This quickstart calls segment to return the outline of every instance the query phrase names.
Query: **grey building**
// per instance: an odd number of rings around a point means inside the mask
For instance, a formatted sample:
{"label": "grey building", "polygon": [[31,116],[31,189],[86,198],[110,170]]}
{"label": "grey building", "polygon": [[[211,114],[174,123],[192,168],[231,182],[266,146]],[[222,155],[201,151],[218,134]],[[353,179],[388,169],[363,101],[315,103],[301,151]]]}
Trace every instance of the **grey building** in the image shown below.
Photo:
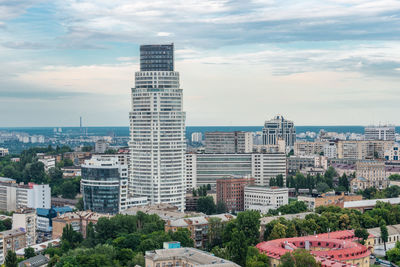
{"label": "grey building", "polygon": [[395,141],[395,126],[387,125],[379,125],[377,126],[368,126],[364,128],[365,140],[376,140],[391,141]]}
{"label": "grey building", "polygon": [[278,115],[270,120],[265,122],[263,130],[263,145],[276,145],[279,138],[285,141],[286,147],[293,147],[296,140],[296,132],[295,127],[293,121],[286,120],[283,116]]}
{"label": "grey building", "polygon": [[141,71],[174,71],[174,44],[157,44],[155,45],[140,45],[140,67]]}
{"label": "grey building", "polygon": [[253,137],[251,132],[236,131],[232,132],[222,132],[216,131],[218,132],[205,132],[205,153],[248,153],[252,152],[253,142]]}

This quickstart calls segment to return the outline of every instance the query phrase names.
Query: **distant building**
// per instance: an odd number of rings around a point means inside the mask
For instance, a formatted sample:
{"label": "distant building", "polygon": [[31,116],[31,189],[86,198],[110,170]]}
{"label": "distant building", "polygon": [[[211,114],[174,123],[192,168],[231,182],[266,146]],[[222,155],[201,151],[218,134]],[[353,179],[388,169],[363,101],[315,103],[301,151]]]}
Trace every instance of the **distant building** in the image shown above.
{"label": "distant building", "polygon": [[324,153],[324,147],[327,143],[326,142],[316,141],[310,142],[312,141],[297,141],[294,145],[294,154],[298,156],[301,155],[305,156],[310,155],[320,155]]}
{"label": "distant building", "polygon": [[40,208],[51,209],[51,187],[47,184],[42,184],[40,185],[32,183],[28,183],[27,185],[19,185],[17,189],[17,208],[31,208],[35,209]]}
{"label": "distant building", "polygon": [[337,142],[337,154],[339,159],[356,159],[360,160],[367,159],[379,158],[383,159],[385,151],[386,151],[393,147],[394,141],[375,140],[361,141],[357,141],[349,140],[343,141],[341,140]]}
{"label": "distant building", "polygon": [[79,176],[81,176],[81,167],[79,166],[68,166],[61,168],[62,173],[63,171],[63,178],[71,178]]}
{"label": "distant building", "polygon": [[203,138],[202,137],[202,133],[200,132],[194,132],[193,134],[192,132],[191,138],[191,142],[195,143],[199,143],[202,142]]}
{"label": "distant building", "polygon": [[222,178],[217,180],[217,203],[221,202],[225,204],[228,211],[244,211],[244,189],[246,185],[254,184],[255,180],[254,178],[239,177],[235,177],[231,176],[232,177],[228,177]]}
{"label": "distant building", "polygon": [[328,142],[330,143],[326,143],[323,147],[323,154],[328,158],[337,158],[337,147],[335,142]]}
{"label": "distant building", "polygon": [[397,144],[394,145],[389,149],[384,152],[384,159],[387,161],[399,161],[400,159],[400,155],[399,144],[395,143]]}
{"label": "distant building", "polygon": [[265,186],[270,186],[270,178],[275,178],[279,175],[283,176],[284,185],[286,183],[287,165],[287,161],[286,163],[287,158],[285,153],[281,152],[272,152],[270,153],[254,153],[250,156],[252,156],[251,167],[252,165],[252,176],[255,180],[255,184]]}
{"label": "distant building", "polygon": [[43,163],[44,164],[44,168],[47,173],[51,168],[55,168],[56,166],[56,160],[55,156],[43,156],[39,158],[38,161]]}
{"label": "distant building", "polygon": [[362,212],[366,211],[367,210],[371,210],[376,206],[377,202],[383,202],[388,203],[392,205],[396,205],[400,204],[400,198],[398,197],[396,198],[376,199],[365,200],[353,201],[348,201],[344,202],[343,207],[349,209],[356,209]]}
{"label": "distant building", "polygon": [[1,232],[0,233],[0,264],[3,264],[7,255],[8,251],[15,251],[19,249],[24,248],[27,246],[26,241],[26,234],[24,230],[22,229],[11,229],[13,230],[9,230]]}
{"label": "distant building", "polygon": [[265,122],[263,130],[263,144],[266,145],[273,144],[277,144],[278,139],[283,139],[287,147],[293,147],[296,141],[296,132],[295,127],[293,121],[286,120],[283,116],[278,115],[270,120]]}
{"label": "distant building", "polygon": [[217,215],[203,216],[178,219],[174,220],[168,220],[165,225],[165,230],[166,232],[170,231],[175,232],[179,229],[187,229],[191,232],[191,237],[194,241],[194,248],[200,248],[204,249],[208,241],[209,222],[211,218],[217,219],[222,223],[226,223],[231,220],[235,219],[235,216],[228,214],[219,214]]}
{"label": "distant building", "polygon": [[205,153],[219,153],[223,154],[236,153],[251,153],[253,149],[253,135],[251,132],[236,131],[232,132],[205,132]]}
{"label": "distant building", "polygon": [[0,146],[0,157],[3,157],[8,155],[9,154],[9,150],[6,148],[1,148]]}
{"label": "distant building", "polygon": [[395,139],[395,126],[387,125],[379,125],[377,126],[369,126],[365,127],[364,132],[366,141],[367,140],[375,140],[394,141]]}
{"label": "distant building", "polygon": [[331,206],[329,205],[337,206],[343,208],[344,206],[344,202],[354,201],[358,201],[363,199],[362,195],[357,195],[353,194],[349,195],[345,195],[342,191],[342,193],[338,195],[336,194],[325,193],[317,197],[305,196],[298,196],[298,201],[301,201],[306,203],[308,207],[309,210],[315,210],[315,208],[317,208],[321,206]]}
{"label": "distant building", "polygon": [[276,209],[283,205],[288,204],[288,188],[271,187],[251,185],[244,186],[244,210],[256,210],[262,213],[267,213],[269,209]]}
{"label": "distant building", "polygon": [[374,187],[380,190],[387,188],[389,184],[389,180],[386,178],[385,165],[384,161],[363,160],[356,163],[356,177],[350,183],[352,192],[355,192],[359,190],[364,190],[370,187]]}
{"label": "distant building", "polygon": [[111,219],[112,215],[106,214],[102,214],[94,212],[86,211],[79,211],[77,212],[70,212],[60,215],[53,219],[52,238],[54,239],[61,238],[63,232],[63,228],[68,224],[72,225],[73,230],[82,233],[83,237],[86,237],[86,231],[87,227],[90,222],[96,224],[99,219],[103,217]]}
{"label": "distant building", "polygon": [[29,246],[36,244],[36,228],[37,230],[36,221],[37,223],[36,214],[36,210],[34,209],[20,209],[13,213],[12,222],[12,229],[24,229],[24,230],[26,234],[26,245]]}
{"label": "distant building", "polygon": [[101,139],[95,142],[95,153],[105,153],[105,151],[109,148],[109,144],[106,140],[102,139]]}
{"label": "distant building", "polygon": [[188,267],[193,266],[200,267],[202,266],[207,267],[211,266],[222,267],[241,267],[235,263],[215,256],[207,252],[193,248],[174,248],[172,249],[162,249],[150,251],[146,251],[145,256],[145,266],[148,267],[173,266],[186,266]]}
{"label": "distant building", "polygon": [[3,211],[12,212],[10,211],[15,211],[17,207],[17,188],[16,181],[13,179],[2,177],[0,177],[0,210]]}

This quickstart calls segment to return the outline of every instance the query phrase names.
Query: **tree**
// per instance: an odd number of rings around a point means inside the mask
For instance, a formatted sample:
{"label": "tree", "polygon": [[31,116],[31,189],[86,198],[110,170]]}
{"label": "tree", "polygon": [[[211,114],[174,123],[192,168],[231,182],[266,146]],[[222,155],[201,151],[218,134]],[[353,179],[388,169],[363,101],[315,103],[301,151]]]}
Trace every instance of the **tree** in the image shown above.
{"label": "tree", "polygon": [[282,174],[279,174],[276,178],[276,185],[279,187],[283,187],[284,183],[284,178]]}
{"label": "tree", "polygon": [[174,232],[170,231],[168,233],[173,241],[179,241],[182,247],[193,247],[194,243],[193,239],[191,239],[191,233],[188,229],[184,228],[179,228],[178,230]]}
{"label": "tree", "polygon": [[67,250],[71,248],[75,248],[78,244],[82,242],[83,238],[81,233],[74,231],[71,224],[67,224],[63,229],[63,231],[61,239],[65,249]]}
{"label": "tree", "polygon": [[293,254],[295,261],[297,267],[318,267],[319,265],[316,261],[313,255],[310,254],[307,250],[303,249],[298,249],[294,251]]}
{"label": "tree", "polygon": [[210,196],[203,196],[199,198],[197,202],[197,210],[198,212],[202,212],[208,215],[215,214],[216,211],[216,207],[213,198]]}
{"label": "tree", "polygon": [[78,190],[76,187],[75,183],[71,180],[68,180],[62,184],[61,188],[62,196],[63,198],[74,199],[76,196],[78,192]]}
{"label": "tree", "polygon": [[244,211],[239,213],[236,220],[238,230],[243,231],[243,232],[246,237],[248,241],[248,245],[254,245],[259,242],[260,234],[259,230],[260,228],[260,214],[258,211],[250,210],[248,211]]}
{"label": "tree", "polygon": [[400,180],[400,175],[398,174],[393,174],[389,176],[388,179],[391,180],[396,181]]}
{"label": "tree", "polygon": [[208,239],[207,246],[209,250],[216,246],[222,246],[223,240],[223,234],[224,226],[220,218],[215,217],[211,217],[210,219],[209,217],[208,228]]}
{"label": "tree", "polygon": [[236,228],[234,228],[232,232],[232,238],[230,242],[228,243],[227,248],[230,258],[233,261],[241,266],[245,266],[246,257],[247,249],[247,242],[245,234],[241,231],[240,231]]}
{"label": "tree", "polygon": [[24,258],[27,259],[28,259],[35,256],[35,250],[31,247],[27,247],[29,248],[25,248],[24,251]]}
{"label": "tree", "polygon": [[386,255],[389,261],[396,263],[399,263],[400,261],[400,243],[398,240],[394,248],[387,251]]}
{"label": "tree", "polygon": [[280,223],[276,223],[272,230],[270,236],[269,234],[268,240],[272,240],[277,239],[284,238],[286,237],[286,233],[287,227],[284,225]]}
{"label": "tree", "polygon": [[279,267],[294,267],[296,266],[295,261],[293,256],[290,252],[286,252],[282,257],[281,255]]}
{"label": "tree", "polygon": [[330,188],[328,184],[324,182],[319,183],[317,184],[316,188],[318,192],[319,193],[323,193],[327,192]]}
{"label": "tree", "polygon": [[246,267],[264,267],[269,266],[269,260],[267,256],[265,254],[259,253],[259,251],[257,248],[249,246],[247,251],[246,260]]}
{"label": "tree", "polygon": [[386,253],[386,243],[388,240],[388,230],[385,222],[382,220],[380,224],[380,226],[381,238],[384,243],[384,249]]}
{"label": "tree", "polygon": [[17,258],[16,253],[10,250],[7,253],[7,255],[5,259],[5,267],[16,267],[18,266],[18,262]]}
{"label": "tree", "polygon": [[221,201],[219,201],[218,203],[217,201],[216,209],[216,213],[219,214],[225,213],[227,212],[227,208],[225,203]]}
{"label": "tree", "polygon": [[365,240],[368,239],[369,235],[368,231],[367,230],[363,228],[364,229],[356,229],[355,231],[355,235],[356,237],[361,238],[361,239],[360,243],[364,245],[365,244]]}
{"label": "tree", "polygon": [[79,210],[79,211],[83,211],[84,209],[84,204],[82,196],[80,199],[79,197],[77,204],[76,203],[75,208]]}

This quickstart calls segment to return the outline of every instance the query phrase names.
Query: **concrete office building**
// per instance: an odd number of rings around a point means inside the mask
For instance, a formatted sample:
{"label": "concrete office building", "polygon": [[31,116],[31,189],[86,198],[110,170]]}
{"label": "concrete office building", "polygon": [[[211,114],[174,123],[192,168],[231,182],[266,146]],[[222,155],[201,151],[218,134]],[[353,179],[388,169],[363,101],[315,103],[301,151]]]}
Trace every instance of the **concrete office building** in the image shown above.
{"label": "concrete office building", "polygon": [[271,187],[252,185],[247,185],[244,189],[244,210],[256,210],[262,213],[267,213],[269,209],[276,209],[283,205],[288,205],[288,188]]}
{"label": "concrete office building", "polygon": [[269,186],[269,182],[271,178],[275,178],[279,175],[282,175],[284,180],[284,184],[286,183],[287,165],[286,159],[286,154],[281,152],[274,152],[270,153],[254,153],[250,156],[252,156],[252,175],[255,179],[256,185]]}
{"label": "concrete office building", "polygon": [[13,230],[17,230],[22,228],[25,231],[26,235],[26,244],[27,246],[31,246],[36,244],[36,240],[37,238],[36,233],[37,225],[36,227],[37,219],[36,210],[34,209],[20,209],[13,213],[12,220],[12,228]]}
{"label": "concrete office building", "polygon": [[216,180],[227,176],[250,176],[252,173],[252,154],[199,154],[191,153],[186,155],[186,181],[188,181],[188,188],[191,188],[209,184],[215,187],[216,183]]}
{"label": "concrete office building", "polygon": [[324,151],[324,147],[327,143],[326,142],[316,141],[310,142],[312,141],[303,141],[301,142],[296,142],[294,146],[294,154],[298,156],[317,155],[319,155],[323,153]]}
{"label": "concrete office building", "polygon": [[0,210],[9,212],[14,211],[16,210],[17,202],[17,188],[16,181],[12,179],[3,177],[0,177]]}
{"label": "concrete office building", "polygon": [[85,163],[82,167],[82,177],[81,184],[83,192],[84,209],[94,211],[94,212],[116,214],[126,205],[128,194],[128,180],[125,178],[121,178],[120,173],[120,166],[116,158],[107,158],[95,157],[90,160],[85,161]]}
{"label": "concrete office building", "polygon": [[205,153],[221,153],[225,154],[234,153],[251,153],[253,149],[253,134],[250,132],[237,131],[231,132],[215,132],[205,132]]}
{"label": "concrete office building", "polygon": [[395,126],[389,125],[378,125],[376,126],[369,126],[365,127],[364,132],[365,136],[365,140],[375,140],[394,141],[395,139]]}
{"label": "concrete office building", "polygon": [[108,148],[109,147],[109,143],[105,140],[104,139],[100,139],[95,142],[95,152],[98,153],[105,153],[105,152]]}
{"label": "concrete office building", "polygon": [[35,209],[40,208],[51,209],[51,189],[48,184],[38,185],[33,183],[29,183],[26,185],[19,185],[17,189],[17,208],[31,208]]}
{"label": "concrete office building", "polygon": [[140,71],[135,73],[135,88],[132,88],[132,108],[130,114],[130,140],[129,144],[131,156],[130,173],[131,184],[134,189],[135,195],[148,198],[150,203],[169,203],[175,205],[184,210],[186,189],[184,173],[185,152],[186,148],[185,137],[185,112],[183,112],[182,90],[179,81],[179,72],[174,71],[174,47],[172,43],[167,45],[141,45],[140,50]]}
{"label": "concrete office building", "polygon": [[296,132],[295,127],[293,121],[286,120],[283,116],[278,115],[270,120],[265,122],[263,130],[263,145],[277,144],[278,139],[283,139],[287,147],[293,147],[296,141]]}
{"label": "concrete office building", "polygon": [[230,176],[232,177],[228,177],[222,178],[217,180],[217,203],[221,202],[225,204],[228,211],[244,211],[244,189],[246,185],[254,184],[255,178],[239,177],[234,177]]}

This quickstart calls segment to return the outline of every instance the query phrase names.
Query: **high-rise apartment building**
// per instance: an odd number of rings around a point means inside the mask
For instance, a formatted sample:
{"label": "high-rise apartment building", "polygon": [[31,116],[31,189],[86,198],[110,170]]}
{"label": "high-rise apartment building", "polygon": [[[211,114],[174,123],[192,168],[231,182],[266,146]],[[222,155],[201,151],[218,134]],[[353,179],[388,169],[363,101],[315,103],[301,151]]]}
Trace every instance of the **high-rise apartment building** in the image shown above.
{"label": "high-rise apartment building", "polygon": [[379,125],[377,126],[369,126],[365,127],[364,131],[365,135],[365,140],[375,140],[394,141],[395,139],[395,126],[387,125]]}
{"label": "high-rise apartment building", "polygon": [[130,140],[129,144],[131,153],[130,178],[133,191],[136,196],[147,197],[150,203],[167,203],[177,206],[180,210],[184,210],[185,204],[185,189],[184,168],[186,144],[185,139],[185,112],[183,112],[182,89],[180,89],[179,72],[174,71],[173,43],[166,45],[141,45],[140,50],[140,71],[135,73],[135,88],[132,88],[132,108],[130,114]]}
{"label": "high-rise apartment building", "polygon": [[279,115],[270,120],[265,122],[263,130],[263,145],[277,145],[278,139],[282,139],[286,142],[286,147],[293,147],[296,140],[296,132],[295,127],[293,121],[286,120],[283,116]]}
{"label": "high-rise apartment building", "polygon": [[250,132],[237,131],[231,132],[220,132],[205,132],[205,153],[251,153],[253,149],[253,134]]}

